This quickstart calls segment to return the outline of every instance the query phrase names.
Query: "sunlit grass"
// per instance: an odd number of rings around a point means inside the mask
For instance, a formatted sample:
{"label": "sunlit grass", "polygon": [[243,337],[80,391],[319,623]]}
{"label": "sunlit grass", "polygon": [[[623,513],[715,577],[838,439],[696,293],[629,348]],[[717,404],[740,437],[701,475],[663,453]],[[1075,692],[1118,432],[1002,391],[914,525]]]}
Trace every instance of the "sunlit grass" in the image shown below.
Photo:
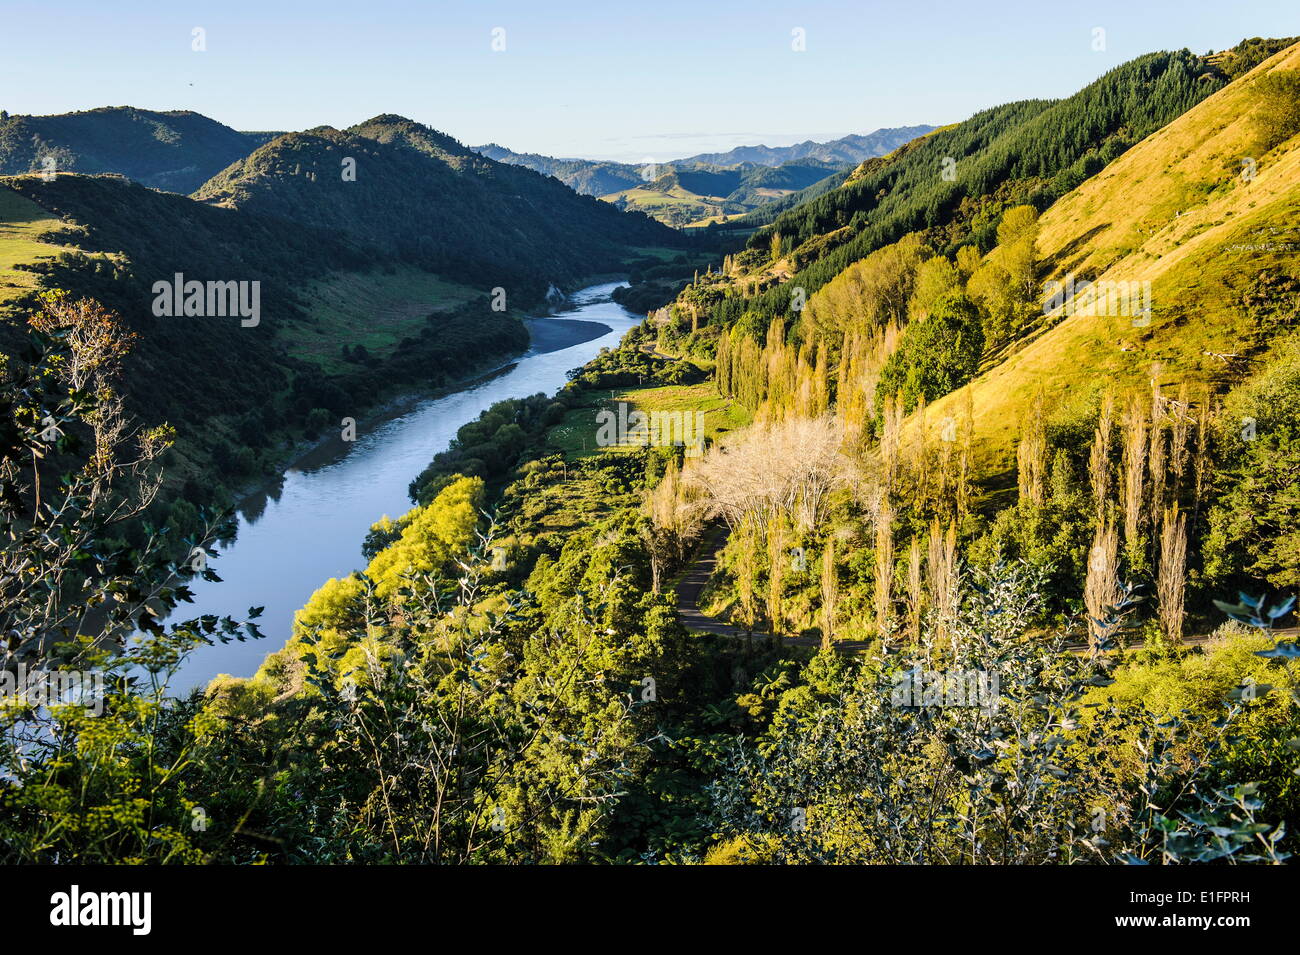
{"label": "sunlit grass", "polygon": [[313,281],[301,290],[311,316],[310,323],[283,327],[282,332],[291,355],[317,363],[327,373],[336,373],[349,367],[341,358],[342,345],[362,346],[375,358],[388,357],[403,338],[417,334],[430,314],[450,310],[483,295],[481,291],[405,265],[393,273],[336,273],[324,279]]}
{"label": "sunlit grass", "polygon": [[18,264],[30,264],[54,258],[59,252],[59,247],[38,241],[39,236],[63,226],[63,222],[32,201],[0,185],[0,303],[22,296],[38,287],[35,273],[15,268]]}
{"label": "sunlit grass", "polygon": [[562,453],[568,459],[573,460],[599,453],[619,453],[634,445],[601,448],[597,443],[598,413],[606,409],[616,410],[620,401],[628,404],[628,411],[680,413],[684,415],[703,412],[704,436],[707,441],[714,442],[727,433],[748,425],[752,419],[748,411],[732,400],[719,396],[711,381],[692,385],[675,385],[588,392],[588,404],[570,409],[560,423],[550,431],[547,441],[547,453]]}

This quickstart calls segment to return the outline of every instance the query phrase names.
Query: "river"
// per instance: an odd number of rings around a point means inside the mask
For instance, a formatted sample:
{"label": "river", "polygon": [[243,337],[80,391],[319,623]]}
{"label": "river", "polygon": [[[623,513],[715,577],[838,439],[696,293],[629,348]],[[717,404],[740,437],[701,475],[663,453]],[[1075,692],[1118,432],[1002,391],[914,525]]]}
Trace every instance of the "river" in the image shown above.
{"label": "river", "polygon": [[[240,505],[236,538],[219,549],[209,564],[223,582],[193,581],[194,604],[181,604],[174,616],[186,619],[205,613],[241,617],[254,605],[266,608],[259,623],[267,639],[201,647],[189,656],[171,684],[172,691],[183,693],[221,673],[251,677],[266,655],[281,648],[290,636],[293,615],[328,578],[344,576],[365,566],[360,547],[371,525],[384,514],[395,517],[411,509],[407,486],[439,452],[446,449],[459,428],[497,401],[540,393],[552,394],[566,383],[566,372],[587,363],[603,347],[612,347],[640,320],[610,299],[619,282],[588,287],[569,296],[570,308],[555,318],[532,319],[535,347],[499,371],[444,397],[416,401],[405,409],[359,429],[355,443],[333,442],[302,458],[276,482]],[[546,326],[549,321],[597,322],[610,330],[587,341],[552,351],[537,350],[563,330]]]}

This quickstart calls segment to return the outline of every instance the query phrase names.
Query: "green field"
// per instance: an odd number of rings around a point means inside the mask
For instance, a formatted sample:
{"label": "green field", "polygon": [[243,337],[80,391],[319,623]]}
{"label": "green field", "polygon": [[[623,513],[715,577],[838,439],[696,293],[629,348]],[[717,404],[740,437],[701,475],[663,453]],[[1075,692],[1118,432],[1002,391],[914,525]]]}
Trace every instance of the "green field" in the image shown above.
{"label": "green field", "polygon": [[343,346],[363,346],[375,358],[387,357],[402,339],[418,332],[430,314],[450,310],[482,295],[482,291],[442,279],[435,275],[410,267],[400,267],[393,273],[337,273],[326,279],[313,281],[301,290],[312,318],[311,323],[287,326],[281,331],[290,354],[317,364],[329,374],[348,368],[340,356]]}
{"label": "green field", "polygon": [[724,201],[723,197],[700,196],[690,192],[679,185],[675,185],[666,190],[642,187],[627,190],[600,197],[605,201],[613,203],[623,199],[628,210],[640,211],[673,225],[685,225],[717,214]]}
{"label": "green field", "polygon": [[590,392],[591,400],[587,405],[571,409],[548,436],[546,453],[562,453],[566,459],[574,460],[602,452],[617,453],[636,445],[602,448],[595,443],[598,426],[596,414],[603,409],[616,409],[618,402],[627,402],[630,411],[680,413],[684,415],[701,411],[704,415],[704,437],[710,442],[749,423],[751,418],[748,412],[734,401],[719,396],[710,381],[692,385],[677,385]]}
{"label": "green field", "polygon": [[54,258],[59,247],[37,241],[40,236],[62,226],[62,221],[36,204],[7,188],[0,187],[0,305],[33,290],[38,284],[33,272],[15,269],[16,265],[33,263]]}

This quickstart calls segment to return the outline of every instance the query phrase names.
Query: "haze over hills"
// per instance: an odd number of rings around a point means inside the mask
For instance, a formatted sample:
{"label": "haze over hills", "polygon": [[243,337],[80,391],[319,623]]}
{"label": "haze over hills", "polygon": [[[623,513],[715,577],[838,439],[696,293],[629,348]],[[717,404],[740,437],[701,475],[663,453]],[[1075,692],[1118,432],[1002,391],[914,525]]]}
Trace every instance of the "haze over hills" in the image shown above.
{"label": "haze over hills", "polygon": [[244,134],[200,114],[183,110],[161,112],[122,106],[45,116],[0,114],[0,176],[42,171],[49,159],[58,171],[87,173],[119,173],[145,185],[184,194],[194,190],[213,175],[256,148],[267,134]]}
{"label": "haze over hills", "polygon": [[936,127],[928,125],[916,125],[904,127],[879,129],[864,135],[851,134],[835,140],[820,143],[809,140],[789,146],[771,147],[765,145],[743,146],[719,153],[705,153],[688,157],[680,162],[698,162],[717,165],[728,165],[747,162],[773,166],[797,160],[814,160],[841,165],[856,165],[870,158],[886,155],[904,143],[930,132]]}
{"label": "haze over hills", "polygon": [[720,153],[704,154],[666,162],[633,164],[516,153],[495,143],[473,148],[478,152],[502,162],[523,166],[557,178],[582,194],[602,197],[625,208],[637,209],[677,227],[745,213],[802,190],[849,166],[891,152],[907,141],[934,129],[928,125],[877,130],[867,135],[853,135],[825,143],[809,141],[786,147],[747,146]]}

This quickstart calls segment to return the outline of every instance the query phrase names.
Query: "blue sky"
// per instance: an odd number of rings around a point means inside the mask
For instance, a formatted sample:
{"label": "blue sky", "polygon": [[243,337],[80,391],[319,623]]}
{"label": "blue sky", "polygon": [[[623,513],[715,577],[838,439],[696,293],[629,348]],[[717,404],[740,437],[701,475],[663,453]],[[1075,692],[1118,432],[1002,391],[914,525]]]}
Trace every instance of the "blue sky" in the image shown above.
{"label": "blue sky", "polygon": [[[1297,0],[1147,0],[932,2],[709,0],[643,2],[316,0],[227,0],[193,3],[163,0],[0,0],[0,107],[16,113],[51,113],[109,105],[195,110],[240,129],[300,129],[323,124],[344,127],[383,112],[401,113],[475,145],[493,140],[520,151],[636,161],[661,160],[759,142],[779,145],[890,126],[957,121],[984,107],[1016,99],[1067,95],[1121,62],[1153,49],[1222,49],[1248,36],[1300,35]],[[206,51],[192,51],[192,29],[205,30]],[[492,51],[492,30],[504,28],[505,50]],[[791,49],[794,29],[804,30],[806,50]],[[1105,51],[1092,49],[1097,27],[1105,29]]]}

